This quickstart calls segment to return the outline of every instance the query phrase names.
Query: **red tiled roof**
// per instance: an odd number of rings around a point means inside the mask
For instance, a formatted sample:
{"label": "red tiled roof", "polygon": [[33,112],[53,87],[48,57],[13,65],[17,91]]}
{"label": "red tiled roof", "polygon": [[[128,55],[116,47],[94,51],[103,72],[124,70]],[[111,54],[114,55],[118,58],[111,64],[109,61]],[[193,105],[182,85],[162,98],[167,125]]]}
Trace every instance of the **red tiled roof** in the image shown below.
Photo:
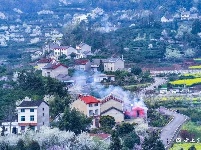
{"label": "red tiled roof", "polygon": [[89,61],[90,60],[85,60],[79,59],[81,60],[75,60],[75,64],[78,65],[86,65]]}
{"label": "red tiled roof", "polygon": [[101,139],[102,140],[109,138],[111,135],[109,134],[102,133],[100,134],[90,134],[90,136],[97,137]]}
{"label": "red tiled roof", "polygon": [[31,126],[29,125],[33,126],[37,126],[37,123],[18,123],[19,126]]}
{"label": "red tiled roof", "polygon": [[38,63],[49,63],[53,60],[50,58],[43,58],[39,60]]}
{"label": "red tiled roof", "polygon": [[101,102],[94,97],[89,95],[85,96],[83,95],[79,95],[80,100],[84,101],[86,104],[96,103],[100,103]]}

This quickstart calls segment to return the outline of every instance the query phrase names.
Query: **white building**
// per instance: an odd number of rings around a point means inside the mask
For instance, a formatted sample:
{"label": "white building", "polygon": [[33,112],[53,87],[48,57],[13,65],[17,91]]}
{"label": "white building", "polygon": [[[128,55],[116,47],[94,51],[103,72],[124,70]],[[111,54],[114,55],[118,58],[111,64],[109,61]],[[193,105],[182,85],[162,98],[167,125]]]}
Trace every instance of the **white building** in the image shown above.
{"label": "white building", "polygon": [[55,47],[53,51],[54,51],[54,55],[57,60],[58,60],[59,56],[65,55],[69,58],[70,58],[70,54],[73,53],[77,54],[75,53],[77,53],[77,50],[70,46],[58,46],[60,47]]}
{"label": "white building", "polygon": [[104,65],[104,71],[115,71],[124,69],[124,60],[120,58],[108,58],[110,59],[106,59],[102,60]]}
{"label": "white building", "polygon": [[35,131],[39,130],[41,126],[46,125],[44,126],[49,126],[49,106],[46,102],[41,100],[36,100],[38,101],[24,101],[17,107],[18,119],[18,126],[20,127],[20,131],[18,131],[18,133],[26,131],[29,128],[33,129]]}
{"label": "white building", "polygon": [[75,68],[76,70],[89,71],[91,68],[91,62],[89,60],[81,59],[77,59],[79,60],[75,60]]}
{"label": "white building", "polygon": [[68,67],[58,62],[54,61],[53,61],[49,63],[42,68],[42,76],[48,77],[49,76],[53,78],[55,78],[59,75],[61,74],[68,75]]}
{"label": "white building", "polygon": [[77,51],[81,53],[86,52],[91,52],[91,46],[87,45],[89,44],[84,43],[80,43],[80,44],[76,46]]}

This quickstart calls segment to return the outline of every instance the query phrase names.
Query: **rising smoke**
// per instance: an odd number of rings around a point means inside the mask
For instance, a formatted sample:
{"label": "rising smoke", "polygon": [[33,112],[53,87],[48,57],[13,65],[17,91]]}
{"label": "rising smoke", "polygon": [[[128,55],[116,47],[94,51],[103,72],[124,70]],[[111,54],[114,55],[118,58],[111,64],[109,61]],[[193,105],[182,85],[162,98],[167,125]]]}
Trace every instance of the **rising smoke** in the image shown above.
{"label": "rising smoke", "polygon": [[123,100],[125,109],[131,109],[131,107],[135,106],[146,107],[142,99],[137,97],[138,96],[134,93],[123,89],[119,86],[113,86],[111,85],[107,87],[102,84],[99,82],[94,82],[99,80],[97,79],[100,75],[104,75],[99,72],[92,74],[82,71],[76,71],[73,76],[74,81],[75,79],[75,85],[72,87],[74,88],[69,90],[72,92],[76,92],[76,94],[82,94],[91,95],[97,98],[102,99],[107,96],[111,94],[112,94],[119,99]]}

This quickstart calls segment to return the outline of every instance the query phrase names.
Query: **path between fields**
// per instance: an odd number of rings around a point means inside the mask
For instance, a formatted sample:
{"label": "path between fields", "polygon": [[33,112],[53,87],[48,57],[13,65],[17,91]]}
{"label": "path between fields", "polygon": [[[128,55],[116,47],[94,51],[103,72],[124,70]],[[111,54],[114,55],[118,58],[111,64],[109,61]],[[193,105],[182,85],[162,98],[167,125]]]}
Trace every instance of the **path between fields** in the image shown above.
{"label": "path between fields", "polygon": [[[160,110],[160,112],[173,117],[172,121],[171,121],[162,129],[161,133],[160,138],[165,146],[167,150],[169,148],[170,148],[171,145],[174,141],[177,136],[177,134],[180,129],[180,128],[188,118],[187,116],[183,115],[171,110],[167,109],[163,107],[161,107]],[[168,145],[167,140],[168,138],[169,143]]]}

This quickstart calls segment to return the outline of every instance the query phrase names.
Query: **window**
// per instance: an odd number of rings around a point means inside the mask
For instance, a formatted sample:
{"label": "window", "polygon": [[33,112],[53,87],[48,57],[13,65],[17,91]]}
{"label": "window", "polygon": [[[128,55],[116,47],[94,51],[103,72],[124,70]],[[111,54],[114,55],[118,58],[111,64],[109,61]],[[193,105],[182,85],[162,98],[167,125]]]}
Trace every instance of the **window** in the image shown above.
{"label": "window", "polygon": [[98,109],[95,110],[95,115],[98,115]]}
{"label": "window", "polygon": [[93,107],[93,105],[91,104],[89,104],[89,107]]}
{"label": "window", "polygon": [[44,121],[43,124],[44,126]]}
{"label": "window", "polygon": [[98,103],[95,103],[94,106],[98,106]]}
{"label": "window", "polygon": [[93,110],[89,110],[89,116],[93,116]]}
{"label": "window", "polygon": [[25,121],[25,116],[21,116],[21,121]]}
{"label": "window", "polygon": [[55,55],[57,55],[57,52],[55,52]]}
{"label": "window", "polygon": [[44,112],[43,115],[44,117]]}
{"label": "window", "polygon": [[41,109],[44,111],[44,108]]}
{"label": "window", "polygon": [[30,121],[34,121],[34,116],[32,114],[30,117]]}
{"label": "window", "polygon": [[34,112],[34,109],[30,109],[30,112]]}
{"label": "window", "polygon": [[50,76],[50,72],[47,72],[47,76]]}
{"label": "window", "polygon": [[21,109],[21,112],[25,112],[25,109]]}

